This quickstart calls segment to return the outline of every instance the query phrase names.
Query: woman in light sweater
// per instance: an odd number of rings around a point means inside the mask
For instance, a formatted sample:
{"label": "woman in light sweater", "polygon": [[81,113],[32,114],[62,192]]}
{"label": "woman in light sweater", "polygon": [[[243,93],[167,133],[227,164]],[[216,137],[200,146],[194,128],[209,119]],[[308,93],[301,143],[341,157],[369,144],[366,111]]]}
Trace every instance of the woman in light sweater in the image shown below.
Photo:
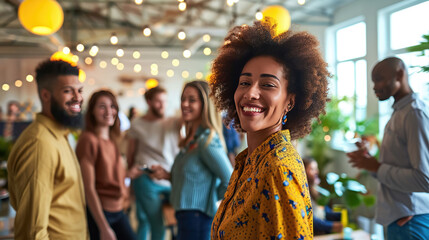
{"label": "woman in light sweater", "polygon": [[158,165],[151,168],[155,171],[152,175],[157,178],[170,179],[172,183],[171,202],[176,211],[176,217],[178,221],[178,240],[194,239],[205,240],[210,240],[210,230],[212,221],[217,209],[217,203],[223,196],[227,188],[230,176],[232,172],[232,167],[226,154],[224,141],[222,135],[221,115],[217,113],[215,108],[209,97],[209,92],[208,83],[203,81],[194,81],[186,84],[182,93],[181,102],[182,117],[186,127],[186,138],[180,143],[181,151],[176,157],[170,174]]}
{"label": "woman in light sweater", "polygon": [[88,224],[91,240],[96,239],[117,239],[132,240],[136,238],[134,233],[131,227],[127,216],[123,211],[123,201],[126,194],[126,190],[124,181],[125,177],[125,170],[121,156],[118,149],[118,142],[120,135],[118,112],[118,105],[115,96],[109,91],[102,90],[93,94],[90,99],[86,115],[86,126],[78,141],[76,149],[76,153],[80,163],[85,189],[87,204],[87,212]]}

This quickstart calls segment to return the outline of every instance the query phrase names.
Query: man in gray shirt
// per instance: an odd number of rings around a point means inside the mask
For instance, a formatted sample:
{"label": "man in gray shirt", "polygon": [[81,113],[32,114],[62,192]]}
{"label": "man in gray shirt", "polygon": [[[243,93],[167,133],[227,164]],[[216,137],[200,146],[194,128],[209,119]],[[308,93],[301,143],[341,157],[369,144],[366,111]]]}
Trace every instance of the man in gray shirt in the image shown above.
{"label": "man in gray shirt", "polygon": [[384,130],[383,141],[380,148],[380,161],[369,155],[367,150],[362,143],[358,143],[359,150],[347,154],[353,167],[365,169],[373,173],[379,182],[377,198],[376,217],[377,222],[387,227],[388,239],[429,239],[429,108],[409,86],[407,70],[402,60],[391,56],[376,64],[372,72],[373,90],[380,101],[386,100],[393,96],[395,101],[392,107],[394,111]]}

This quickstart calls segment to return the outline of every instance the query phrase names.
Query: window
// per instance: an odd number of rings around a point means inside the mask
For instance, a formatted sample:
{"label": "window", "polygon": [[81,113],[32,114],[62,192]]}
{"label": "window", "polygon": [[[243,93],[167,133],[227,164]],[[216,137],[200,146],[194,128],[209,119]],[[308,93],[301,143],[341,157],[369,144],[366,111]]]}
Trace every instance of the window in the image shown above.
{"label": "window", "polygon": [[336,56],[335,67],[336,83],[335,87],[336,91],[335,95],[340,98],[345,97],[354,99],[354,101],[340,106],[342,112],[350,116],[354,116],[354,120],[359,121],[365,119],[366,115],[367,95],[367,64],[364,58],[366,55],[366,26],[365,22],[361,21],[360,22],[338,29],[335,35],[336,49],[335,48]]}
{"label": "window", "polygon": [[[409,75],[409,82],[413,91],[418,93],[422,99],[429,103],[429,73],[423,73],[418,66],[427,66],[429,62],[429,55],[427,51],[424,57],[421,52],[408,52],[407,47],[416,45],[423,41],[422,35],[429,34],[429,25],[425,23],[429,22],[429,1],[404,1],[381,12],[379,16],[386,26],[387,31],[385,40],[378,43],[382,50],[384,45],[388,47],[380,55],[380,59],[390,56],[395,56],[402,59],[407,66]],[[393,103],[393,98],[388,101],[379,102],[379,119],[380,133],[383,133],[385,126],[393,111],[391,107]]]}

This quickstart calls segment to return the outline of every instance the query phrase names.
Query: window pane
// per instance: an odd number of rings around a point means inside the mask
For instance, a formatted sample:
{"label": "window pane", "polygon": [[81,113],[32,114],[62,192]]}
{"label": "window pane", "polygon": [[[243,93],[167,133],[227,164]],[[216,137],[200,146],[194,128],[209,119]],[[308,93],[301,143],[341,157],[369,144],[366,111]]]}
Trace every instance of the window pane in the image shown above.
{"label": "window pane", "polygon": [[423,34],[429,34],[429,2],[425,2],[393,13],[392,13],[390,17],[390,29],[391,35],[390,37],[391,41],[390,45],[393,50],[404,48],[415,45],[419,44],[423,40],[422,37]]}
{"label": "window pane", "polygon": [[345,28],[341,29],[336,32],[336,46],[337,60],[340,61],[346,60],[354,58],[362,57],[366,55],[366,25],[363,21],[359,23],[355,24]]}
{"label": "window pane", "polygon": [[356,62],[356,120],[359,121],[364,120],[366,117],[367,95],[367,67],[366,60],[360,60]]}
{"label": "window pane", "polygon": [[[350,97],[350,98],[354,97],[355,91],[355,75],[354,62],[352,61],[346,61],[348,62],[343,62],[338,64],[337,67],[337,95],[339,98],[346,97]],[[343,113],[347,115],[351,115],[353,112],[353,105],[349,107],[346,103],[342,103],[344,104],[339,106]]]}
{"label": "window pane", "polygon": [[419,56],[422,54],[418,52],[412,52],[410,53],[398,54],[397,57],[401,58],[407,66],[408,71],[409,75],[409,81],[410,85],[414,92],[419,93],[420,97],[428,103],[429,103],[429,72],[421,72],[421,68],[418,66],[428,66],[429,60],[429,55],[423,56]]}

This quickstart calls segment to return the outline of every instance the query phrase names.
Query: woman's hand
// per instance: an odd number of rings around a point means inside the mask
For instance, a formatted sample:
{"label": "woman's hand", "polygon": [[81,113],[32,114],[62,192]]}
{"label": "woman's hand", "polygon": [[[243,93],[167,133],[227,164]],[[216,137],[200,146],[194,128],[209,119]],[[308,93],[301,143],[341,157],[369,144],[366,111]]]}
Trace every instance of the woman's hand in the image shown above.
{"label": "woman's hand", "polygon": [[150,177],[156,179],[160,180],[163,179],[170,180],[171,176],[171,174],[164,169],[161,165],[154,165],[151,167],[151,171],[152,169],[153,173],[149,174]]}
{"label": "woman's hand", "polygon": [[116,235],[112,229],[113,228],[108,227],[107,229],[104,229],[100,231],[100,239],[105,240],[117,240]]}

